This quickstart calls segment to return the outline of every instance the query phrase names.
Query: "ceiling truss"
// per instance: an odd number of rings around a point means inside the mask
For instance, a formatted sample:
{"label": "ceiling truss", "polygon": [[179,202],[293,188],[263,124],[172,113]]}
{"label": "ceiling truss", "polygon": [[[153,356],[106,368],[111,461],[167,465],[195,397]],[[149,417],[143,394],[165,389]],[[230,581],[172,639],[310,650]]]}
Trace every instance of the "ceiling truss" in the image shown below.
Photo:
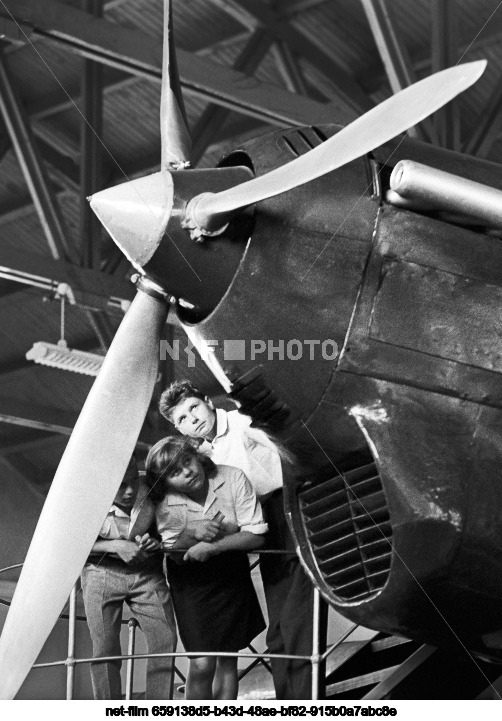
{"label": "ceiling truss", "polygon": [[[0,104],[4,125],[0,130],[0,161],[12,147],[22,168],[27,188],[26,195],[0,207],[0,230],[35,208],[50,256],[36,256],[0,248],[0,266],[21,272],[36,273],[70,284],[93,329],[84,346],[98,343],[105,350],[112,339],[110,297],[131,300],[135,289],[117,276],[125,267],[120,255],[106,256],[102,229],[85,198],[97,189],[122,181],[124,172],[130,179],[158,169],[157,153],[132,166],[117,167],[102,152],[103,109],[106,96],[148,80],[159,84],[161,67],[160,41],[139,30],[106,20],[106,11],[120,7],[127,0],[82,0],[79,8],[53,0],[5,0],[0,6],[0,33],[7,40],[0,54]],[[435,70],[454,64],[465,49],[459,39],[455,2],[439,0],[431,4],[430,51],[411,58],[389,0],[358,0],[381,61],[362,78],[353,77],[340,61],[338,54],[295,21],[305,12],[321,10],[328,0],[207,0],[238,22],[242,30],[192,52],[178,48],[178,62],[183,92],[209,103],[193,126],[194,162],[199,162],[210,148],[230,138],[221,129],[231,115],[235,135],[279,127],[350,121],[374,105],[373,94],[385,88],[394,93],[413,82],[425,68]],[[41,101],[21,103],[9,70],[9,60],[42,40],[83,58],[80,79],[68,88],[57,87]],[[0,422],[30,429],[4,449],[3,461],[29,480],[33,472],[19,455],[30,450],[30,444],[43,445],[70,433],[76,417],[51,408],[0,397]],[[482,111],[475,133],[464,141],[457,104],[453,103],[411,132],[418,138],[459,150],[487,157],[502,132],[502,83]],[[80,213],[78,243],[69,243],[58,206],[66,193],[78,198]],[[254,76],[267,54],[273,58],[284,88],[259,80]],[[56,119],[78,103],[81,112],[80,137],[72,136]],[[240,43],[242,48],[232,67],[211,60],[211,53]],[[500,43],[502,34],[486,27],[469,47]],[[0,375],[25,369],[24,359],[18,358],[0,365]],[[324,77],[330,90],[317,88],[304,69],[311,68]],[[49,132],[43,122],[50,118],[55,131]],[[148,432],[140,439],[145,449],[148,445]]]}

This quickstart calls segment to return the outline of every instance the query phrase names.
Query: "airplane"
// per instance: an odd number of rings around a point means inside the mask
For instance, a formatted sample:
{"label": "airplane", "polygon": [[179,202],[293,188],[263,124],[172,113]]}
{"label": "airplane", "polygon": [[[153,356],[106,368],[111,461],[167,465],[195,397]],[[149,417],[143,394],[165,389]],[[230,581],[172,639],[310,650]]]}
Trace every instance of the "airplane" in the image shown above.
{"label": "airplane", "polygon": [[[286,508],[305,568],[325,599],[345,616],[368,627],[454,648],[460,644],[481,657],[500,662],[502,641],[498,483],[496,477],[502,451],[497,431],[500,423],[499,336],[494,313],[500,294],[498,218],[485,217],[491,191],[497,193],[499,166],[398,137],[475,82],[485,68],[484,60],[445,70],[401,91],[344,128],[334,124],[282,131],[242,145],[212,170],[189,170],[189,140],[170,37],[170,5],[167,1],[161,114],[162,159],[160,172],[93,195],[90,205],[138,272],[137,294],[118,331],[73,432],[44,506],[0,641],[1,698],[12,698],[35,660],[81,570],[122,477],[141,428],[156,378],[159,337],[174,297],[180,322],[202,355],[214,338],[222,343],[204,356],[219,383],[257,422],[267,425],[299,456],[298,472],[286,489]],[[409,197],[405,186],[409,174],[426,182]],[[440,171],[439,197],[429,196]],[[464,180],[459,202],[450,201]],[[44,547],[44,559],[32,549]],[[226,349],[229,338],[240,343]],[[87,483],[91,465],[94,484]]]}

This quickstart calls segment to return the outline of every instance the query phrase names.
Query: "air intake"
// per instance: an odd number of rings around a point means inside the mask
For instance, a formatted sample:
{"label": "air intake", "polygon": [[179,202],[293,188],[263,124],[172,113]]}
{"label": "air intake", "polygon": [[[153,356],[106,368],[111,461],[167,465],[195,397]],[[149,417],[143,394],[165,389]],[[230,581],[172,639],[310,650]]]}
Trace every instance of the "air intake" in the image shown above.
{"label": "air intake", "polygon": [[78,350],[69,349],[65,341],[61,340],[56,344],[48,343],[43,341],[35,342],[33,346],[26,354],[26,358],[40,364],[60,369],[93,376],[97,376],[104,360],[104,356]]}
{"label": "air intake", "polygon": [[387,504],[382,484],[375,463],[370,463],[299,492],[299,503],[306,535],[321,574],[328,588],[343,601],[365,600],[373,596],[383,588],[389,575],[392,555],[392,532]]}

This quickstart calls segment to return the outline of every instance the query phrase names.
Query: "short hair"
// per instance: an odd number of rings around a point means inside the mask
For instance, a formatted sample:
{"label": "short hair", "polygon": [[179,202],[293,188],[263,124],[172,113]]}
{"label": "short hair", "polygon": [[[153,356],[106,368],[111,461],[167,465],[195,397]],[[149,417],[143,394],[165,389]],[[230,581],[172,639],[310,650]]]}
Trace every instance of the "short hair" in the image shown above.
{"label": "short hair", "polygon": [[177,405],[187,398],[194,397],[202,400],[206,400],[205,394],[193,385],[189,380],[184,379],[175,381],[162,393],[159,403],[159,411],[168,421],[172,422],[170,415]]}
{"label": "short hair", "polygon": [[154,504],[158,504],[164,499],[169,489],[169,470],[174,468],[177,461],[186,453],[198,459],[209,477],[216,473],[216,466],[210,457],[199,451],[199,441],[183,436],[169,436],[157,442],[150,450],[146,459],[146,472],[145,481],[150,489],[149,495]]}

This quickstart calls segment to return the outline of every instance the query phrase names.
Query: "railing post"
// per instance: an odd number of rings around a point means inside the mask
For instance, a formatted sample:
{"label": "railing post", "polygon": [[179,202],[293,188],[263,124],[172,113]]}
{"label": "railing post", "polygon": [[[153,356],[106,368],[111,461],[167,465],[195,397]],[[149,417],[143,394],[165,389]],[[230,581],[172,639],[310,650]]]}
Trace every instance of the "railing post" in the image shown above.
{"label": "railing post", "polygon": [[[125,700],[131,700],[133,687],[134,665],[134,659],[130,657],[127,661],[126,672],[126,679]],[[128,623],[128,646],[127,655],[133,655],[135,651],[135,634],[137,626],[139,625],[137,619],[131,618]]]}
{"label": "railing post", "polygon": [[68,650],[66,664],[67,669],[66,674],[66,700],[73,700],[74,690],[75,666],[75,648],[76,604],[76,584],[72,589],[69,600],[68,642]]}
{"label": "railing post", "polygon": [[319,700],[320,663],[321,659],[320,650],[320,627],[321,597],[318,589],[314,588],[313,593],[313,626],[312,649],[312,700]]}

